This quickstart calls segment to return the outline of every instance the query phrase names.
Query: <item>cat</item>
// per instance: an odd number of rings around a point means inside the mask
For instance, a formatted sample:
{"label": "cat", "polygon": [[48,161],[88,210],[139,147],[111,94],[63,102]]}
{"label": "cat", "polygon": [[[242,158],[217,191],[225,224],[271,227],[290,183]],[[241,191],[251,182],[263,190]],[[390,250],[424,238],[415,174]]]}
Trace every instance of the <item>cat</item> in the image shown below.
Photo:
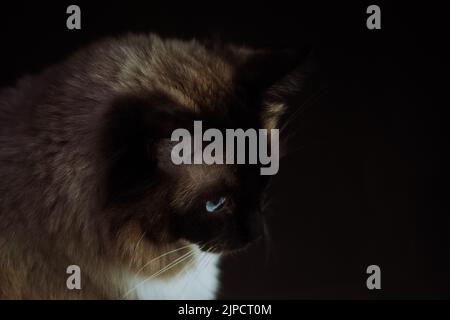
{"label": "cat", "polygon": [[[307,73],[298,67],[305,56],[287,51],[270,51],[223,43],[192,40],[163,39],[154,34],[129,34],[99,41],[75,53],[63,62],[51,66],[38,75],[24,77],[13,87],[0,91],[0,299],[215,299],[219,289],[219,264],[222,254],[244,248],[264,234],[264,217],[260,208],[268,178],[260,175],[258,165],[174,165],[170,160],[170,133],[177,128],[191,128],[194,120],[201,120],[208,126],[219,128],[276,128],[299,107],[294,97],[300,95],[307,81]],[[69,290],[67,268],[72,265],[80,267],[81,288]],[[213,212],[206,211],[205,204],[212,204]]]}

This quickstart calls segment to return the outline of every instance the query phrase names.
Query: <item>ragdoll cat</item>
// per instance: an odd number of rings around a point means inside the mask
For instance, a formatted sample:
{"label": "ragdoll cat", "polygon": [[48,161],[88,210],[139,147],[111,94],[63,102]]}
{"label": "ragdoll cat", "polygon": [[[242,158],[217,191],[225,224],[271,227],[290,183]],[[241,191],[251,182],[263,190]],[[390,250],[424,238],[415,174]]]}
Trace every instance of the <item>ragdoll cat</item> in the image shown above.
{"label": "ragdoll cat", "polygon": [[[63,63],[53,66],[36,76],[23,78],[15,87],[2,90],[0,94],[0,299],[215,299],[219,286],[218,261],[223,253],[242,248],[262,235],[263,222],[260,206],[267,177],[260,175],[258,165],[174,165],[170,160],[170,134],[176,128],[191,128],[195,119],[218,128],[277,128],[289,110],[287,101],[301,92],[305,77],[297,67],[300,57],[287,53],[274,53],[229,45],[203,44],[197,41],[164,40],[154,35],[128,35],[120,38],[104,40],[78,52]],[[67,268],[73,265],[80,267],[81,288],[69,289]]]}

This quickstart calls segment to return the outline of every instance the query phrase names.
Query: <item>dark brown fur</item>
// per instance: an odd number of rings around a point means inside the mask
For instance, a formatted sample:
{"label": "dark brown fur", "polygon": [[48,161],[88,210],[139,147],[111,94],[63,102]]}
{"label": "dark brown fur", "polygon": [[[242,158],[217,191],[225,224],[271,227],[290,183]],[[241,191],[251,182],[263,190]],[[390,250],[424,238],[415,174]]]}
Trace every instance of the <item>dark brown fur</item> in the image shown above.
{"label": "dark brown fur", "polygon": [[[210,239],[205,235],[208,231],[222,233],[224,221],[204,221],[195,216],[196,204],[190,203],[208,191],[221,186],[236,190],[250,199],[252,208],[240,208],[250,212],[259,205],[263,182],[254,169],[204,165],[175,168],[168,163],[166,139],[172,128],[192,124],[192,119],[203,119],[213,124],[235,127],[276,127],[285,110],[282,97],[292,88],[281,85],[271,86],[290,69],[284,62],[271,69],[267,78],[257,72],[264,63],[265,53],[243,48],[205,46],[195,41],[162,40],[156,36],[131,35],[118,39],[109,39],[80,51],[65,62],[48,69],[38,76],[23,79],[13,88],[4,89],[0,95],[0,298],[89,298],[120,298],[126,290],[120,271],[136,272],[153,257],[190,243],[207,243]],[[244,229],[237,230],[234,224],[226,231],[240,236],[228,243],[229,233],[213,244],[215,248],[225,249],[242,246],[253,239]],[[80,265],[83,276],[83,290],[66,289],[66,267],[73,264]],[[144,275],[151,275],[183,252],[149,264],[143,271]],[[246,213],[238,219],[251,229],[254,225]],[[169,277],[180,269],[174,268],[162,276]],[[199,225],[196,230],[185,230],[188,224]],[[284,84],[294,85],[292,78]],[[190,266],[181,264],[179,268]]]}

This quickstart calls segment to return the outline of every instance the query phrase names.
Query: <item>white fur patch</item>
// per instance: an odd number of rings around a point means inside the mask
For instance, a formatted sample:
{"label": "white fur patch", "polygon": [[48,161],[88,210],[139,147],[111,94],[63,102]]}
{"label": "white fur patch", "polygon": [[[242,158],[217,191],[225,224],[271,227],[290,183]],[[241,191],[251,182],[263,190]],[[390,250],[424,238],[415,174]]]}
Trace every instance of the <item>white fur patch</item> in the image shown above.
{"label": "white fur patch", "polygon": [[130,298],[134,295],[137,299],[144,300],[163,300],[167,299],[176,300],[180,299],[185,300],[192,300],[203,299],[207,300],[215,298],[219,283],[218,274],[219,276],[218,263],[220,256],[217,254],[201,252],[196,255],[192,266],[188,268],[181,270],[179,274],[169,279],[151,279],[146,281],[144,277],[131,276],[128,282],[130,293]]}

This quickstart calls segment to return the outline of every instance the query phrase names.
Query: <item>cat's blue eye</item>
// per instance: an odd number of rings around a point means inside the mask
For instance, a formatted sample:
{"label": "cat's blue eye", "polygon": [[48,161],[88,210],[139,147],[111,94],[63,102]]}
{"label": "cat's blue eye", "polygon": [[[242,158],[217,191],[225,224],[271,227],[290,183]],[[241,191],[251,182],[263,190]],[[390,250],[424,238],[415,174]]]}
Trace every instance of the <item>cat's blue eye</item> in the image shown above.
{"label": "cat's blue eye", "polygon": [[210,200],[206,201],[206,205],[205,205],[207,212],[213,213],[214,212],[220,208],[222,207],[226,200],[226,197],[221,197],[217,199],[212,201]]}

